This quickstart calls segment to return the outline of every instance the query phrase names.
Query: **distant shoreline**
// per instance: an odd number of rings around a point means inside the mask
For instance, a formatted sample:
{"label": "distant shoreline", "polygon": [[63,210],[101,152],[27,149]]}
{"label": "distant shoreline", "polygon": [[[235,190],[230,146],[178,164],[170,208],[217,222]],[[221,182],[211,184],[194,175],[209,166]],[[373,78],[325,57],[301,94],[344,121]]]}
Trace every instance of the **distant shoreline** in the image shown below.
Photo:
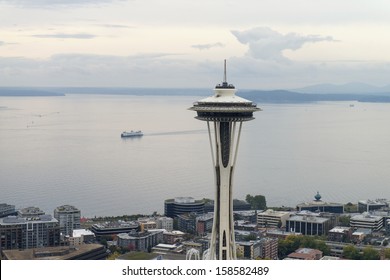
{"label": "distant shoreline", "polygon": [[[208,96],[212,94],[212,89],[196,88],[118,88],[90,87],[50,87],[46,88],[30,87],[21,88],[11,87],[0,87],[0,96],[14,97],[65,96],[68,94],[95,94],[118,95],[155,96]],[[319,94],[315,93],[301,93],[285,90],[240,90],[236,93],[242,97],[255,102],[262,103],[296,104],[329,101],[337,102],[338,101],[363,102],[382,103],[390,103],[390,94],[383,95],[381,94],[363,94],[345,93],[341,94],[329,93],[330,94],[323,93]]]}

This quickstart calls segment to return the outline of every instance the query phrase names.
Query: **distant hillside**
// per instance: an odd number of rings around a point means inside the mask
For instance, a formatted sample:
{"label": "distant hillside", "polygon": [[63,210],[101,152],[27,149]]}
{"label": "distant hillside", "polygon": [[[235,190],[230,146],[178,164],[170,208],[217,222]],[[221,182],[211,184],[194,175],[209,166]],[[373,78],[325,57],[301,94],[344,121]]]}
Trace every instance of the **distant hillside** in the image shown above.
{"label": "distant hillside", "polygon": [[0,87],[0,96],[64,96],[64,94],[63,93],[48,91],[35,88],[14,88]]}
{"label": "distant hillside", "polygon": [[368,84],[362,83],[348,83],[346,84],[337,85],[333,84],[321,84],[309,86],[302,88],[294,89],[293,91],[301,93],[320,94],[370,94],[390,96],[390,85],[382,87],[373,86]]}
{"label": "distant hillside", "polygon": [[305,103],[309,102],[330,101],[348,101],[371,102],[390,102],[390,96],[373,95],[363,94],[311,94],[292,92],[293,91],[279,90],[267,91],[253,90],[255,91],[240,92],[239,95],[247,99],[260,103]]}

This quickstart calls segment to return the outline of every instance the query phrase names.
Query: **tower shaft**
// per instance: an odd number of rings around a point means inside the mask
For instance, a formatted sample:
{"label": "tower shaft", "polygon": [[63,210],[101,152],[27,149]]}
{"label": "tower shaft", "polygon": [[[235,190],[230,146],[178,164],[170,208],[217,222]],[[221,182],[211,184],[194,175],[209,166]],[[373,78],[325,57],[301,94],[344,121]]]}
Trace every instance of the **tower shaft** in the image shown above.
{"label": "tower shaft", "polygon": [[233,208],[233,178],[235,161],[237,154],[242,122],[237,123],[240,129],[236,130],[237,124],[235,121],[225,122],[213,121],[213,132],[208,121],[208,129],[214,168],[216,191],[214,206],[214,218],[209,255],[210,259],[214,259],[227,260],[236,259],[236,251],[234,233]]}

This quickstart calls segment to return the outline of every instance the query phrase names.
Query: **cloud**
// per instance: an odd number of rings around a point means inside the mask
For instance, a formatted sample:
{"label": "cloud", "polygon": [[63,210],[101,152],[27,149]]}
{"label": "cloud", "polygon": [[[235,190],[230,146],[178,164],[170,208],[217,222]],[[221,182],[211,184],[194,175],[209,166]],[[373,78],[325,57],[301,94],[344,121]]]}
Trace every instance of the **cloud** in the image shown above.
{"label": "cloud", "polygon": [[284,35],[267,27],[258,27],[243,31],[232,30],[231,32],[237,39],[240,43],[248,45],[249,49],[247,55],[256,59],[282,61],[289,61],[283,54],[283,50],[298,50],[306,43],[312,43],[326,41],[335,41],[331,36],[308,35],[304,36],[296,33],[288,33]]}
{"label": "cloud", "polygon": [[52,38],[69,39],[91,39],[96,37],[95,35],[86,33],[80,33],[68,34],[62,33],[59,33],[55,34],[38,34],[32,35],[32,37],[41,38]]}
{"label": "cloud", "polygon": [[219,42],[212,44],[203,44],[193,45],[190,47],[201,50],[206,50],[217,47],[225,47],[225,45]]}

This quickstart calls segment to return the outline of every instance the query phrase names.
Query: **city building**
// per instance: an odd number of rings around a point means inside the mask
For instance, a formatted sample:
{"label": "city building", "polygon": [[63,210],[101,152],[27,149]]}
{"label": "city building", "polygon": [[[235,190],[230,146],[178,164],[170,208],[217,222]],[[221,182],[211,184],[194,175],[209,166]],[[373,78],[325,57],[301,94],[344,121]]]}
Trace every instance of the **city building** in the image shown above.
{"label": "city building", "polygon": [[339,242],[348,242],[351,240],[352,234],[352,229],[351,227],[347,227],[337,226],[329,230],[327,239],[328,241]]}
{"label": "city building", "polygon": [[[247,211],[251,210],[251,205],[245,201],[244,200],[234,199],[233,200],[233,212],[238,211]],[[205,207],[204,211],[207,213],[210,212],[214,212],[214,200],[210,200],[205,203]]]}
{"label": "city building", "polygon": [[205,202],[202,200],[195,200],[194,198],[190,197],[177,197],[173,199],[169,199],[165,200],[164,205],[164,215],[167,217],[174,218],[178,216],[179,215],[186,213],[191,213],[204,214],[205,210],[204,209]]}
{"label": "city building", "polygon": [[179,215],[178,215],[177,219],[178,223],[178,230],[181,231],[192,234],[196,234],[197,217],[196,213],[187,213]]}
{"label": "city building", "polygon": [[359,243],[363,242],[365,238],[372,235],[372,229],[366,228],[357,228],[352,234],[351,241],[355,243]]}
{"label": "city building", "polygon": [[82,244],[77,246],[77,248],[69,246],[62,246],[39,248],[30,249],[22,250],[5,250],[2,252],[4,260],[102,260],[106,258],[108,254],[106,249],[103,245],[99,244]]}
{"label": "city building", "polygon": [[133,231],[126,233],[121,233],[117,235],[117,243],[119,247],[125,248],[131,251],[138,251],[151,252],[152,248],[158,244],[163,242],[163,234],[164,230],[151,230],[149,231],[139,232]]}
{"label": "city building", "polygon": [[27,208],[19,209],[18,212],[18,216],[23,218],[27,218],[38,217],[46,214],[44,213],[46,212],[42,211],[39,207],[25,207]]}
{"label": "city building", "polygon": [[5,203],[1,203],[0,206],[0,218],[5,217],[12,215],[16,215],[17,213],[14,205],[10,205]]}
{"label": "city building", "polygon": [[261,248],[260,250],[261,245],[259,240],[255,241],[254,240],[252,241],[240,241],[236,242],[237,251],[239,256],[244,259],[254,260],[255,259],[260,258],[260,254]]}
{"label": "city building", "polygon": [[69,246],[74,247],[76,247],[84,243],[91,242],[95,240],[95,235],[92,231],[85,229],[76,229],[72,232],[71,236],[68,237],[68,240]]}
{"label": "city building", "polygon": [[260,253],[259,257],[262,259],[269,259],[274,260],[278,259],[278,240],[279,239],[275,238],[264,237],[259,240],[260,244]]}
{"label": "city building", "polygon": [[59,221],[60,227],[60,231],[63,236],[70,236],[72,233],[74,229],[80,229],[81,227],[80,218],[81,220],[81,215],[80,210],[73,206],[69,205],[64,205],[57,207],[54,211],[54,218],[55,218]]}
{"label": "city building", "polygon": [[210,248],[207,255],[207,259],[216,259],[225,260],[236,259],[235,241],[233,223],[233,173],[235,166],[242,125],[243,122],[253,120],[253,112],[260,110],[255,104],[248,100],[239,97],[235,95],[236,90],[234,86],[227,83],[226,74],[226,61],[225,59],[224,70],[224,78],[223,83],[216,86],[214,90],[214,95],[196,102],[190,109],[197,112],[197,119],[203,121],[207,122],[213,165],[214,167],[216,195],[214,209],[214,222],[210,244]]}
{"label": "city building", "polygon": [[241,210],[239,211],[233,211],[234,216],[234,220],[244,220],[252,224],[256,224],[257,222],[257,215],[258,211],[256,210],[245,210],[241,211]]}
{"label": "city building", "polygon": [[44,247],[57,246],[60,244],[60,229],[58,221],[50,215],[42,215],[38,216],[31,216],[27,218],[25,217],[11,216],[0,218],[0,250],[25,249]]}
{"label": "city building", "polygon": [[385,231],[386,229],[386,234],[389,235],[390,235],[390,220],[387,220],[386,226]]}
{"label": "city building", "polygon": [[168,231],[173,231],[173,219],[169,217],[158,217],[156,223],[157,221],[157,228],[160,229],[164,229]]}
{"label": "city building", "polygon": [[322,257],[322,251],[314,249],[308,248],[299,248],[294,252],[289,254],[287,258],[285,259],[296,260],[320,260]]}
{"label": "city building", "polygon": [[368,199],[369,200],[362,200],[358,201],[358,210],[360,213],[373,211],[376,210],[384,208],[389,207],[389,200],[385,199],[376,199],[372,200]]}
{"label": "city building", "polygon": [[268,209],[262,212],[258,212],[257,217],[257,224],[259,227],[270,228],[278,228],[285,227],[286,225],[286,220],[290,217],[291,213],[292,212],[282,211],[275,211],[271,209]]}
{"label": "city building", "polygon": [[183,241],[183,236],[184,238],[185,233],[180,231],[164,231],[163,234],[163,242],[167,244],[172,244],[179,243]]}
{"label": "city building", "polygon": [[354,228],[366,228],[370,229],[374,231],[379,231],[383,226],[383,218],[384,217],[371,215],[370,213],[365,212],[359,215],[355,215],[350,218],[350,226]]}
{"label": "city building", "polygon": [[296,207],[298,211],[302,211],[304,210],[314,212],[327,212],[331,213],[342,214],[344,211],[344,205],[339,203],[332,203],[326,202],[321,200],[321,196],[318,191],[317,194],[313,197],[316,199],[312,201],[299,204]]}
{"label": "city building", "polygon": [[327,218],[313,215],[297,215],[289,217],[286,221],[286,231],[295,232],[299,232],[305,235],[326,235],[332,227],[331,219]]}
{"label": "city building", "polygon": [[289,236],[294,235],[292,236],[299,235],[297,236],[302,235],[302,233],[296,232],[291,232],[283,230],[275,229],[270,229],[265,232],[265,236],[272,238],[276,238],[280,240],[284,240],[285,239]]}
{"label": "city building", "polygon": [[99,240],[104,237],[108,236],[117,235],[115,234],[125,233],[133,231],[139,231],[140,227],[138,222],[132,222],[117,221],[113,222],[108,222],[93,224],[91,228],[91,230],[95,235],[98,240]]}
{"label": "city building", "polygon": [[140,226],[140,231],[144,231],[149,230],[156,229],[158,228],[157,223],[155,220],[156,219],[146,219],[142,218],[137,220]]}
{"label": "city building", "polygon": [[198,235],[203,235],[208,233],[212,231],[213,221],[213,215],[209,213],[197,217],[196,224],[196,231]]}

